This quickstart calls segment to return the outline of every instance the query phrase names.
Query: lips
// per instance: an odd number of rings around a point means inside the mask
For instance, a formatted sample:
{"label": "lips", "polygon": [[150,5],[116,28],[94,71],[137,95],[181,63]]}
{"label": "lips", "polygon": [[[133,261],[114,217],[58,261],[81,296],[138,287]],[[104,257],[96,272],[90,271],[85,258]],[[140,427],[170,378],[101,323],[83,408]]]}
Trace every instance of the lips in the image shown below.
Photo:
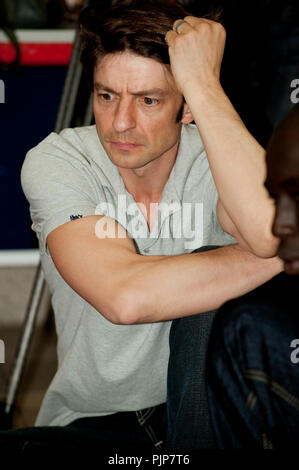
{"label": "lips", "polygon": [[291,260],[284,260],[284,268],[286,273],[290,275],[294,275],[299,274],[299,259],[295,259]]}
{"label": "lips", "polygon": [[140,146],[140,144],[129,142],[111,142],[113,146],[120,150],[133,150]]}
{"label": "lips", "polygon": [[292,238],[292,239],[288,238],[288,240],[283,240],[280,244],[278,249],[277,254],[284,262],[284,268],[286,273],[292,275],[299,274],[299,243],[298,236]]}
{"label": "lips", "polygon": [[297,236],[295,237],[288,237],[287,239],[283,239],[280,244],[277,251],[278,256],[285,261],[299,260],[299,237]]}

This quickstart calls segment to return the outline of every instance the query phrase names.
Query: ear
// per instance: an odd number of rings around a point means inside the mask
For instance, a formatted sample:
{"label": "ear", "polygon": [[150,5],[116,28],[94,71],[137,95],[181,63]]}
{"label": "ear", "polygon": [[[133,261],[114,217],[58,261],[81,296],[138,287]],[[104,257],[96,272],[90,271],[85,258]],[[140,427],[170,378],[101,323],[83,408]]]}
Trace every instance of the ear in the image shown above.
{"label": "ear", "polygon": [[185,102],[183,106],[183,108],[182,117],[180,122],[184,124],[190,124],[194,119],[190,109],[187,103]]}

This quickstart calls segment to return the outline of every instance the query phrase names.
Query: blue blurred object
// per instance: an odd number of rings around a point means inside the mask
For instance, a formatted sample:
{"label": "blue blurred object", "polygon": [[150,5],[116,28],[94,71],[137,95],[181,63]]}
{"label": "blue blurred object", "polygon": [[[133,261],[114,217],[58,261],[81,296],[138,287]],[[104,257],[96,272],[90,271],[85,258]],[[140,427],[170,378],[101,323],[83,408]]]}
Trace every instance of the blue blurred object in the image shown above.
{"label": "blue blurred object", "polygon": [[23,161],[28,150],[36,145],[54,129],[57,113],[66,73],[68,67],[58,66],[49,67],[23,67],[13,71],[0,72],[0,77],[5,83],[5,103],[0,105],[0,136],[1,142],[0,165],[0,204],[1,216],[0,249],[16,249],[37,248],[38,244],[35,234],[31,229],[31,223],[28,204],[21,187],[20,180],[20,172]]}

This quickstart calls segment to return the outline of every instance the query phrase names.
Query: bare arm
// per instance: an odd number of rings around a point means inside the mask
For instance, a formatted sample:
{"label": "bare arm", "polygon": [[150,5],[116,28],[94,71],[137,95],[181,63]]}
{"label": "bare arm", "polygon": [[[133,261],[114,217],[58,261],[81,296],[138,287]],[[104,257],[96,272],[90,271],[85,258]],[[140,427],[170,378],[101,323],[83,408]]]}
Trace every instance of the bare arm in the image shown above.
{"label": "bare arm", "polygon": [[271,228],[274,212],[274,205],[263,185],[266,176],[265,151],[248,131],[222,88],[219,79],[225,41],[225,30],[220,23],[201,18],[185,17],[188,24],[184,23],[179,28],[180,35],[173,31],[167,33],[166,38],[168,44],[172,71],[178,87],[184,95],[202,138],[219,196],[217,215],[224,230],[230,233],[244,246],[257,255],[268,257],[275,255],[279,240],[272,235]]}
{"label": "bare arm", "polygon": [[169,320],[207,311],[218,307],[228,299],[244,294],[265,282],[282,270],[282,263],[278,258],[268,259],[261,259],[237,246],[230,246],[207,252],[173,256],[143,256],[136,253],[133,242],[121,228],[123,238],[112,238],[98,239],[95,230],[96,223],[104,216],[89,216],[66,223],[53,231],[47,238],[48,247],[53,261],[61,275],[72,288],[111,322],[121,324],[153,322]]}

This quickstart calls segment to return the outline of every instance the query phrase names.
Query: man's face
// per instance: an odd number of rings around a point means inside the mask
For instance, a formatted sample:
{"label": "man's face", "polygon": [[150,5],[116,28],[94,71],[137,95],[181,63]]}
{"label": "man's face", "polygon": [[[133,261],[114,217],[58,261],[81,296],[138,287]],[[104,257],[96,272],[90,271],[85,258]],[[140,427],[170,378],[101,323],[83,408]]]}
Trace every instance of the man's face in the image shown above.
{"label": "man's face", "polygon": [[269,192],[275,200],[276,204],[275,216],[272,229],[274,235],[280,238],[281,242],[279,246],[278,254],[284,261],[285,271],[289,274],[299,274],[299,138],[297,129],[281,130],[271,141],[267,153],[267,164],[268,172],[265,185]]}
{"label": "man's face", "polygon": [[165,66],[152,59],[146,58],[126,51],[121,53],[108,54],[99,61],[94,70],[94,100],[93,105],[97,131],[102,144],[112,162],[118,167],[132,169],[140,168],[161,156],[176,150],[180,135],[181,124],[176,122],[176,117],[184,99],[175,86],[172,76]]}

